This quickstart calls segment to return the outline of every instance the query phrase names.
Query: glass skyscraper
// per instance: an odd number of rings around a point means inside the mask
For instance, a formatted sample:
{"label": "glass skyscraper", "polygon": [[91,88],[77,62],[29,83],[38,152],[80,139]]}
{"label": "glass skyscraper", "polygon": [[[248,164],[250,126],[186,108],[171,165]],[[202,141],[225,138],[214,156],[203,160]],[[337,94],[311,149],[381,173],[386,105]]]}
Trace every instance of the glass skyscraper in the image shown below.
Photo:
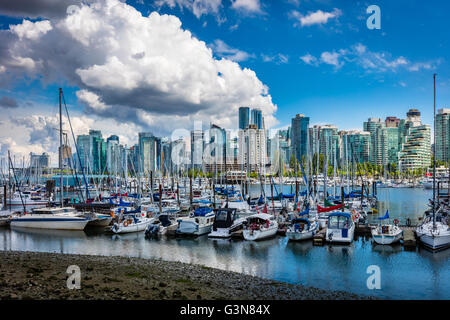
{"label": "glass skyscraper", "polygon": [[295,118],[293,118],[291,126],[292,130],[292,134],[291,141],[292,151],[295,158],[300,161],[302,156],[306,156],[307,152],[307,142],[309,122],[310,118],[305,116],[301,114],[297,114]]}
{"label": "glass skyscraper", "polygon": [[240,107],[239,110],[239,129],[245,130],[247,127],[250,123],[250,108],[248,107]]}
{"label": "glass skyscraper", "polygon": [[252,109],[251,114],[251,123],[256,125],[257,127],[257,129],[263,129],[263,122],[262,111],[259,109]]}

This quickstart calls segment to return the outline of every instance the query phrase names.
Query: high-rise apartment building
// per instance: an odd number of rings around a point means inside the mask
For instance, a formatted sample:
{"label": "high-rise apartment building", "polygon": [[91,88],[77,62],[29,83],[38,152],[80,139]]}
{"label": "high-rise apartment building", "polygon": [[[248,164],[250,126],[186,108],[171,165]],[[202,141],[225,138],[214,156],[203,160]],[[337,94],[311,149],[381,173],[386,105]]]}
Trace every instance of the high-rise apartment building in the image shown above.
{"label": "high-rise apartment building", "polygon": [[450,162],[450,108],[444,108],[438,110],[438,114],[436,116],[436,126],[435,130],[436,137],[435,154],[436,160],[442,161],[448,163]]}

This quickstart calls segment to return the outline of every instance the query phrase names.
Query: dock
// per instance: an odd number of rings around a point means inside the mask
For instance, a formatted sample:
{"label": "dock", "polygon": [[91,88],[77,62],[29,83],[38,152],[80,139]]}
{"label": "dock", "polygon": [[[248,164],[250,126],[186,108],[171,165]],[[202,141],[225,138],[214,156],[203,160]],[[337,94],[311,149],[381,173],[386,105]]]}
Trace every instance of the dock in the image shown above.
{"label": "dock", "polygon": [[326,232],[327,228],[324,228],[319,231],[319,232],[314,235],[313,240],[313,245],[316,246],[322,246],[325,244],[326,238]]}
{"label": "dock", "polygon": [[417,246],[416,235],[414,230],[410,228],[403,230],[403,245],[405,250],[415,250],[416,246]]}

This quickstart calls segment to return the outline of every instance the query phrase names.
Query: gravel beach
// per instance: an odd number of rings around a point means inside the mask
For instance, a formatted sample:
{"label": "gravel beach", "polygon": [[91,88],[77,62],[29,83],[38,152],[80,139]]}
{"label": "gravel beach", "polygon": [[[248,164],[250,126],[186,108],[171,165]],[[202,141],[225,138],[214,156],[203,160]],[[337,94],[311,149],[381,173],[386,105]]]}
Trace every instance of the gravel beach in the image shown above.
{"label": "gravel beach", "polygon": [[[6,300],[15,299],[36,299],[41,300],[60,299],[153,300],[165,299],[214,300],[256,299],[267,300],[302,300],[371,299],[371,298],[345,292],[324,290],[265,279],[243,274],[215,269],[199,265],[192,265],[179,262],[121,257],[112,257],[32,252],[0,251],[0,299]],[[67,289],[67,280],[70,275],[66,272],[69,265],[78,265],[81,272],[80,289]]]}

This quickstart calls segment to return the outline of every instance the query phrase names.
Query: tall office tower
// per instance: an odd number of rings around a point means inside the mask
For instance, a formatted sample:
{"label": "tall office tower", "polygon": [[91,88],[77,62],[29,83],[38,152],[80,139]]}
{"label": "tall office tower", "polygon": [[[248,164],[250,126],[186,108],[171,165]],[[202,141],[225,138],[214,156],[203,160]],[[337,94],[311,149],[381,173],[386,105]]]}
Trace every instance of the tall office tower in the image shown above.
{"label": "tall office tower", "polygon": [[89,135],[77,135],[77,147],[78,151],[77,153],[78,157],[74,160],[76,161],[76,166],[79,171],[83,170],[85,174],[92,172],[93,164],[92,150],[93,148],[92,141],[92,137]]}
{"label": "tall office tower", "polygon": [[250,108],[248,107],[240,107],[239,110],[239,129],[243,130],[247,128],[247,127],[250,123]]}
{"label": "tall office tower", "polygon": [[382,147],[380,139],[381,138],[378,131],[379,128],[383,128],[386,124],[379,118],[370,118],[365,122],[363,124],[363,128],[365,132],[369,132],[371,136],[370,148],[370,152],[371,152],[369,161],[373,164],[382,164]]}
{"label": "tall office tower", "polygon": [[308,137],[309,117],[306,117],[302,114],[297,114],[295,118],[292,119],[291,127],[292,129],[291,145],[293,154],[295,159],[299,161],[301,160],[302,156],[306,156],[308,148],[307,145]]}
{"label": "tall office tower", "polygon": [[113,135],[107,138],[106,147],[106,167],[109,174],[119,175],[122,172],[121,167],[121,161],[122,157],[120,148],[119,143],[119,139],[117,136]]}
{"label": "tall office tower", "polygon": [[436,160],[442,161],[448,163],[450,162],[450,108],[444,108],[438,110],[438,114],[436,116],[436,139],[435,152]]}
{"label": "tall office tower", "polygon": [[151,171],[155,172],[156,171],[161,169],[161,139],[155,136],[150,132],[140,132],[139,135],[139,141],[140,163],[140,172],[147,174]]}
{"label": "tall office tower", "polygon": [[260,109],[252,109],[251,112],[251,124],[255,124],[258,130],[264,129],[263,125],[263,121],[262,112]]}
{"label": "tall office tower", "polygon": [[203,162],[204,142],[204,132],[201,130],[194,130],[192,131],[191,132],[191,151],[190,160],[191,168],[201,169],[202,167]]}
{"label": "tall office tower", "polygon": [[420,112],[416,109],[410,109],[407,115],[407,119],[400,121],[399,128],[401,134],[400,136],[399,169],[403,172],[407,170],[413,170],[421,168],[425,168],[431,165],[431,130],[429,125],[422,125],[420,117]]}
{"label": "tall office tower", "polygon": [[238,159],[239,157],[238,163],[248,172],[252,172],[263,173],[265,166],[267,162],[267,154],[266,137],[265,130],[257,129],[257,126],[255,124],[251,124],[244,130],[239,130],[238,137],[239,142]]}

